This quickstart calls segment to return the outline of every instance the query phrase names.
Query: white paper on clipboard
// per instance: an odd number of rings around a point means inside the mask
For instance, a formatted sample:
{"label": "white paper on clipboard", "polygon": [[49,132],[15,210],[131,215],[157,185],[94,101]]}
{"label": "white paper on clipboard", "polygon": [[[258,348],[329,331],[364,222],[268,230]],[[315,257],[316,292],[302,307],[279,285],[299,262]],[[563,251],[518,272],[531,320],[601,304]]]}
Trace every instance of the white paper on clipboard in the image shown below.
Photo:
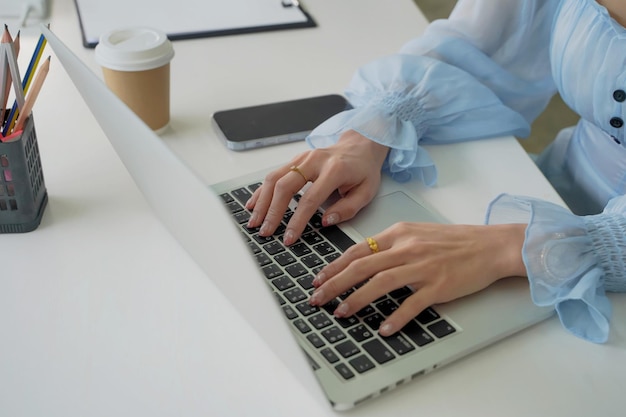
{"label": "white paper on clipboard", "polygon": [[85,47],[95,47],[101,34],[116,29],[132,27],[152,27],[165,32],[171,40],[185,39],[295,28],[313,27],[317,25],[312,18],[301,6],[298,1],[290,0],[172,0],[168,1],[156,0],[75,0]]}

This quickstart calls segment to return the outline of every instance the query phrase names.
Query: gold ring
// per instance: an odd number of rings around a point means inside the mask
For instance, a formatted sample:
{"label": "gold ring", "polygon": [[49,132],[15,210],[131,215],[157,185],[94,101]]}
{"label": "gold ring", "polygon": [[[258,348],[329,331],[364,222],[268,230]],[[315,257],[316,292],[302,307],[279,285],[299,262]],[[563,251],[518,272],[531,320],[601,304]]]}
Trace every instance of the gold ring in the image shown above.
{"label": "gold ring", "polygon": [[309,182],[308,178],[305,175],[300,169],[298,166],[294,165],[290,167],[290,171],[298,173],[305,181],[307,183]]}
{"label": "gold ring", "polygon": [[366,240],[372,253],[378,253],[379,251],[379,249],[377,241],[375,239],[371,237],[367,237]]}

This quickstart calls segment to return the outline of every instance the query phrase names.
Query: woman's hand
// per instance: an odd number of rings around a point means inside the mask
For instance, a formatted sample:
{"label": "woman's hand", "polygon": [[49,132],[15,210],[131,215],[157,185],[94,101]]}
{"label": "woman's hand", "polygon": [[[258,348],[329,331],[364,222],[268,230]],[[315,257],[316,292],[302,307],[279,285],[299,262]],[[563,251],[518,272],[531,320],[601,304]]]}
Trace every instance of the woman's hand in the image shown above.
{"label": "woman's hand", "polygon": [[326,210],[322,220],[325,227],[351,218],[375,196],[381,182],[381,168],[387,154],[388,148],[370,140],[353,131],[348,131],[343,134],[337,143],[327,148],[311,150],[297,156],[290,163],[267,175],[261,187],[257,189],[245,206],[253,212],[247,226],[252,227],[260,227],[259,233],[263,236],[271,235],[279,225],[291,199],[307,182],[312,181],[311,185],[303,194],[294,213],[287,226],[283,240],[288,245],[294,243],[300,236],[310,218],[320,206],[336,189],[342,197]]}
{"label": "woman's hand", "polygon": [[380,251],[375,254],[367,242],[357,244],[348,249],[344,254],[322,270],[314,280],[316,289],[310,300],[311,305],[321,306],[360,283],[367,282],[357,289],[338,306],[334,313],[338,317],[349,317],[379,297],[395,289],[409,285],[415,290],[380,326],[379,331],[381,335],[388,336],[399,330],[422,311],[432,305],[449,301],[479,291],[502,277],[526,275],[521,253],[524,240],[525,224],[515,224],[480,226],[431,224],[427,223],[398,223],[373,237]]}

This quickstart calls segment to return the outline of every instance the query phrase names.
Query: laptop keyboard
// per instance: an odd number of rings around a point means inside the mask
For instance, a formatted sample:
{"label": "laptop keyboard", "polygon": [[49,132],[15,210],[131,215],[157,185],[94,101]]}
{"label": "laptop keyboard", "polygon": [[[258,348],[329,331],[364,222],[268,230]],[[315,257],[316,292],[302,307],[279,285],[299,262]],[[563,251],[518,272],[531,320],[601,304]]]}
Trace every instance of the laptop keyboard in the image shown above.
{"label": "laptop keyboard", "polygon": [[[243,206],[261,183],[256,183],[220,195],[240,229],[252,253],[270,285],[288,320],[292,323],[293,327],[343,379],[348,380],[399,358],[456,332],[455,327],[432,307],[426,309],[400,331],[389,337],[381,337],[377,331],[380,324],[413,292],[407,287],[398,289],[376,300],[353,316],[345,318],[335,318],[332,314],[342,299],[347,298],[355,287],[320,308],[309,305],[308,300],[314,289],[312,282],[316,274],[327,264],[338,257],[355,242],[336,226],[322,227],[321,222],[322,213],[317,211],[296,243],[288,247],[283,245],[282,238],[286,225],[293,213],[291,209],[286,212],[280,225],[273,236],[265,237],[259,236],[257,228],[248,228],[247,224],[251,213]],[[295,195],[296,204],[300,195]]]}

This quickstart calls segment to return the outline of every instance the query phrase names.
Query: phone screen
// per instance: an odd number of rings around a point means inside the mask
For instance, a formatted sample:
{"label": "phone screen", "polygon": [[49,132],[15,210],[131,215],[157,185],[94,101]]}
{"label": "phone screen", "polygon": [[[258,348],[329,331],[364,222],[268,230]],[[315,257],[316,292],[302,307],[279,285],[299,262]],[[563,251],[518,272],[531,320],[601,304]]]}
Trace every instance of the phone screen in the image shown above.
{"label": "phone screen", "polygon": [[221,111],[214,113],[213,121],[226,142],[229,148],[239,150],[271,145],[304,139],[308,133],[325,120],[342,111],[352,108],[346,99],[340,95],[326,95],[315,97]]}

